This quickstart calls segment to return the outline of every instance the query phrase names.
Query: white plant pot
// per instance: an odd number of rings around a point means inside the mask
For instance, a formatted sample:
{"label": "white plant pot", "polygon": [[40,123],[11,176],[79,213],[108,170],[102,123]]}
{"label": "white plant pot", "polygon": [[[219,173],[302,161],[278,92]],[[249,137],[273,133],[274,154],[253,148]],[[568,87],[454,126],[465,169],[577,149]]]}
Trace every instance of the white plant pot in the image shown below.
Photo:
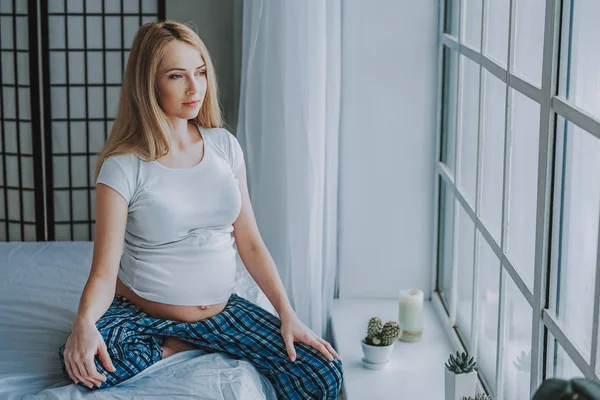
{"label": "white plant pot", "polygon": [[395,342],[388,346],[375,346],[366,344],[363,339],[361,343],[362,345],[364,356],[365,361],[371,364],[383,364],[387,363],[390,359],[393,352],[395,346]]}
{"label": "white plant pot", "polygon": [[445,400],[462,400],[463,397],[475,397],[476,392],[477,372],[475,371],[465,374],[456,374],[445,368]]}

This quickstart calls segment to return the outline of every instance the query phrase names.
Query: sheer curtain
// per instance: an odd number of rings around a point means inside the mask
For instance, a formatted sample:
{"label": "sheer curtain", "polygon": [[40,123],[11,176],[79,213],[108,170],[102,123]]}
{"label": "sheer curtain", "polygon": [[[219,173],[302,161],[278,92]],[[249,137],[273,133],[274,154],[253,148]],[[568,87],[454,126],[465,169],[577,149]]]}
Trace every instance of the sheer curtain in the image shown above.
{"label": "sheer curtain", "polygon": [[337,257],[337,213],[340,92],[341,9],[340,0],[273,1],[247,0],[243,4],[243,39],[240,105],[237,136],[245,152],[250,195],[261,234],[277,266],[293,306],[300,319],[319,335],[326,335],[326,325],[335,288]]}

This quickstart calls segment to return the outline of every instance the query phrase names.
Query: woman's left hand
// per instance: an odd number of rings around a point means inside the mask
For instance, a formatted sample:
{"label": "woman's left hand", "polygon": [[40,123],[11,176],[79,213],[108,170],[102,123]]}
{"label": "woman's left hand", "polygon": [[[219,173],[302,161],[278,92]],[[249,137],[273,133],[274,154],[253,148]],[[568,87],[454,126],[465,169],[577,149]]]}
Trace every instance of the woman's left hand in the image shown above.
{"label": "woman's left hand", "polygon": [[295,313],[292,312],[281,317],[281,333],[285,343],[288,355],[292,361],[296,361],[296,354],[293,342],[299,342],[304,343],[314,348],[320,352],[330,361],[334,360],[333,355],[341,361],[341,358],[329,343],[320,337],[301,322]]}

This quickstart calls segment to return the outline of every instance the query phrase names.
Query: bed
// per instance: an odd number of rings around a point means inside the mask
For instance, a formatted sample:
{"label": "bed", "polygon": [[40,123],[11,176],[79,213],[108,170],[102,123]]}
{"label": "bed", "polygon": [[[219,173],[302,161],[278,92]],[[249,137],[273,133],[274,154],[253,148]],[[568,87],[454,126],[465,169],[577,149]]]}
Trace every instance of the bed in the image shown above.
{"label": "bed", "polygon": [[[93,242],[12,242],[0,244],[0,399],[147,399],[186,398],[227,400],[234,399],[276,399],[273,387],[249,362],[231,358],[223,354],[192,350],[176,354],[160,361],[138,375],[115,387],[99,391],[90,391],[71,382],[62,374],[57,350],[66,339],[77,310],[79,298],[91,266]],[[238,265],[236,293],[276,314],[268,301],[243,266],[238,254]]]}

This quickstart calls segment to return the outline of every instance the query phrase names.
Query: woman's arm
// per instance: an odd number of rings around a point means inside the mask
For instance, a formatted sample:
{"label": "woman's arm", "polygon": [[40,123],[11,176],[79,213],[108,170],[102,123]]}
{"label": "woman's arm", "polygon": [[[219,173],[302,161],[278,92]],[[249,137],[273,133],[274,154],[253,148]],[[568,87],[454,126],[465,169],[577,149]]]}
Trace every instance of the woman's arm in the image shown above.
{"label": "woman's arm", "polygon": [[242,209],[234,225],[234,233],[240,258],[251,275],[265,294],[278,313],[281,320],[281,334],[285,343],[289,358],[295,362],[296,356],[293,342],[302,342],[320,351],[328,360],[333,361],[334,357],[341,358],[329,343],[310,330],[300,321],[292,307],[286,294],[275,264],[260,236],[250,202],[247,185],[245,168],[243,165],[236,174],[239,184],[242,200]]}
{"label": "woman's arm", "polygon": [[234,234],[239,255],[247,270],[267,297],[279,315],[280,318],[293,311],[275,264],[260,235],[250,201],[247,184],[246,173],[245,166],[241,166],[235,176],[239,183],[239,187],[241,195],[242,203],[241,211],[237,219],[234,223]]}
{"label": "woman's arm", "polygon": [[96,216],[95,235],[92,264],[88,279],[81,296],[77,316],[73,325],[84,324],[94,324],[106,311],[114,298],[117,274],[121,257],[128,207],[126,200],[115,190],[103,184],[98,184],[96,190]]}
{"label": "woman's arm", "polygon": [[98,371],[94,364],[94,356],[98,354],[105,368],[109,371],[115,370],[107,350],[105,342],[96,327],[96,322],[108,309],[114,297],[117,275],[124,237],[128,206],[126,200],[115,190],[103,184],[98,184],[96,190],[96,223],[93,256],[91,270],[80,299],[78,313],[72,325],[72,330],[67,340],[64,351],[64,363],[68,374],[75,383],[80,382],[91,388],[95,385],[100,386],[107,378]]}

